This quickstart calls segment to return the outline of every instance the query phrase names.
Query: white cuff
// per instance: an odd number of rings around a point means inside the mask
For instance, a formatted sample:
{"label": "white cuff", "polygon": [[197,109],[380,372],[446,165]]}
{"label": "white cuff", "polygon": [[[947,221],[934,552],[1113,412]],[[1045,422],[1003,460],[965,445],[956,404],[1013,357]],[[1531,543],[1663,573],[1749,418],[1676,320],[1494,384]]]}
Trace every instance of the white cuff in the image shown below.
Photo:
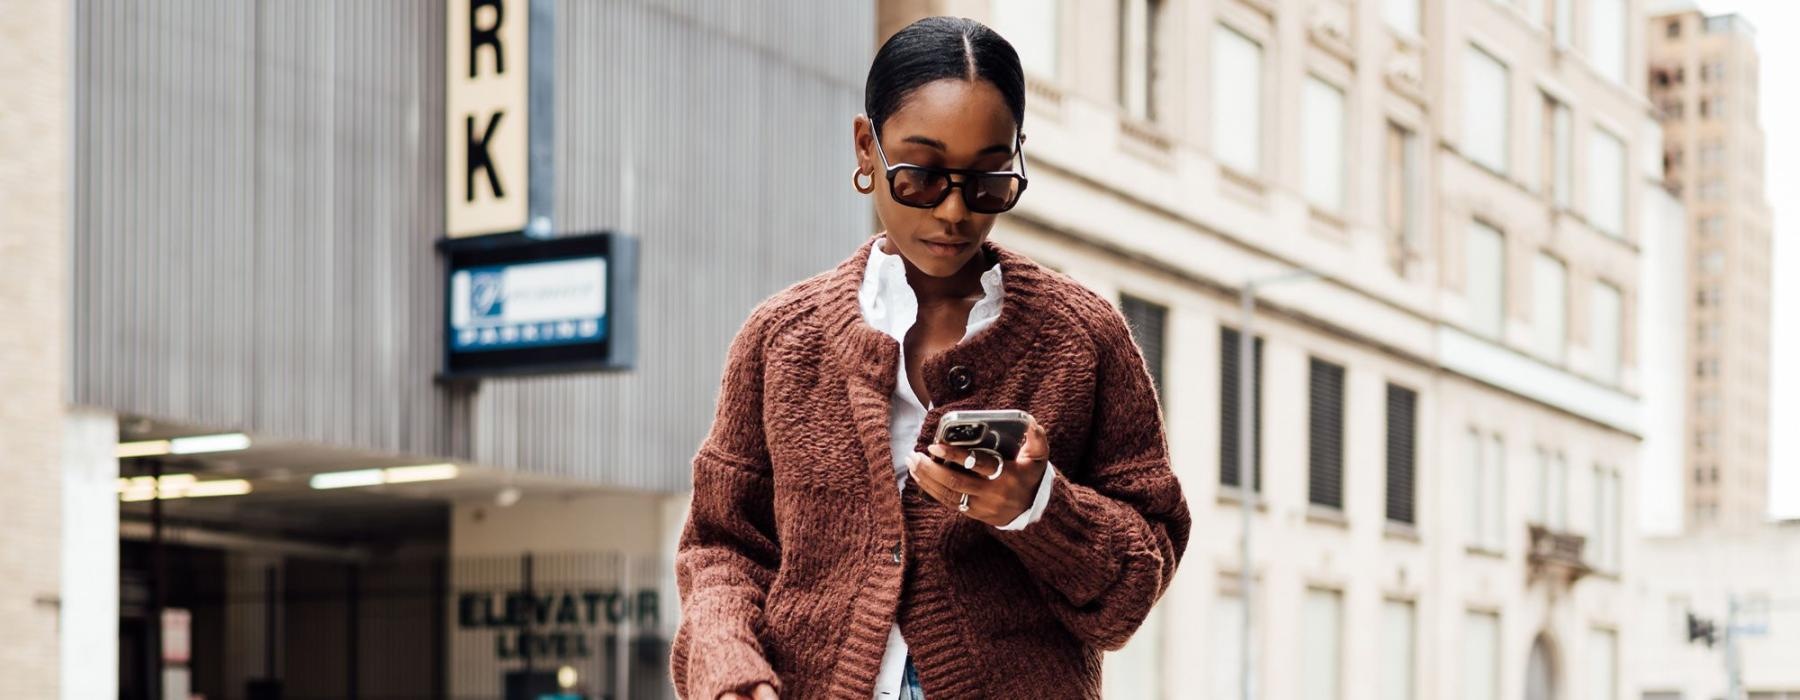
{"label": "white cuff", "polygon": [[998,527],[999,530],[1015,531],[1022,530],[1041,519],[1047,507],[1053,488],[1056,471],[1053,465],[1046,463],[1046,469],[1042,477],[1031,507],[1006,525]]}

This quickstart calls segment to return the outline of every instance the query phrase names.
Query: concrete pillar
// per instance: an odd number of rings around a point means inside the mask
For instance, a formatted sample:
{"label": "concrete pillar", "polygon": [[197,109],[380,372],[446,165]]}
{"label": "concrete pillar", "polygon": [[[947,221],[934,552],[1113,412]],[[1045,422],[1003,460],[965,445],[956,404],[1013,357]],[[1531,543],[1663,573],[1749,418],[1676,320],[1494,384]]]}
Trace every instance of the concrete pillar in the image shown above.
{"label": "concrete pillar", "polygon": [[61,697],[66,699],[107,698],[118,696],[119,568],[119,514],[118,501],[117,418],[112,412],[78,406],[66,413],[62,461],[61,614]]}

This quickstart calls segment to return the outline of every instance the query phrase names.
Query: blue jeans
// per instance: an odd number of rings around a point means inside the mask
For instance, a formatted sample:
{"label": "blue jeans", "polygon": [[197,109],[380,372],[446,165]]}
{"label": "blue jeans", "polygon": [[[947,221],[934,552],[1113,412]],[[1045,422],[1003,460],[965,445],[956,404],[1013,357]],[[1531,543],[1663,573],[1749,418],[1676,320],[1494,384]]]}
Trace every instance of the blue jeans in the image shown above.
{"label": "blue jeans", "polygon": [[916,670],[909,656],[906,662],[904,673],[901,700],[924,700],[924,696]]}

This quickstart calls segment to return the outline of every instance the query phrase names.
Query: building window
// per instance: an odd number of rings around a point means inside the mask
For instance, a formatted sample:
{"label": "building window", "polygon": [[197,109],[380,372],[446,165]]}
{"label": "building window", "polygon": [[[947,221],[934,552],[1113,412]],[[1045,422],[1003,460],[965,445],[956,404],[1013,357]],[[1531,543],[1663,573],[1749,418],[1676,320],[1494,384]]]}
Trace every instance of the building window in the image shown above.
{"label": "building window", "polygon": [[1591,698],[1617,698],[1619,694],[1617,674],[1618,657],[1617,634],[1611,630],[1595,629],[1591,631],[1588,653],[1588,661],[1584,665],[1590,681],[1590,689],[1584,696]]}
{"label": "building window", "polygon": [[1342,90],[1312,75],[1308,75],[1302,89],[1302,116],[1303,189],[1306,197],[1315,207],[1334,213],[1341,213],[1344,209],[1346,166],[1345,151],[1345,96]]}
{"label": "building window", "polygon": [[1416,644],[1415,639],[1415,607],[1411,601],[1386,600],[1383,605],[1383,613],[1381,646],[1382,662],[1380,673],[1380,697],[1384,700],[1414,700]]}
{"label": "building window", "polygon": [[1626,0],[1590,0],[1588,20],[1588,55],[1601,75],[1618,83],[1626,83],[1628,25],[1627,20]]}
{"label": "building window", "polygon": [[1343,506],[1343,455],[1344,367],[1312,357],[1310,364],[1309,421],[1308,425],[1309,445],[1309,503],[1341,510]]}
{"label": "building window", "polygon": [[1060,1],[1056,0],[992,0],[992,26],[1014,46],[1026,73],[1053,80],[1058,77],[1057,59],[1059,48]]}
{"label": "building window", "polygon": [[1467,474],[1465,488],[1468,495],[1468,543],[1470,547],[1490,551],[1501,551],[1503,547],[1504,466],[1504,442],[1499,435],[1487,435],[1472,427],[1467,434]]}
{"label": "building window", "polygon": [[1162,0],[1119,0],[1120,25],[1119,44],[1120,91],[1119,99],[1127,114],[1140,120],[1153,121],[1160,117],[1157,96],[1160,76],[1159,55]]}
{"label": "building window", "polygon": [[1462,137],[1467,156],[1473,161],[1498,173],[1507,173],[1509,162],[1509,75],[1507,66],[1497,58],[1477,47],[1472,45],[1466,48]]}
{"label": "building window", "polygon": [[1307,700],[1339,700],[1342,695],[1342,595],[1336,591],[1308,588],[1303,604],[1303,630],[1300,666],[1302,682],[1301,697]]}
{"label": "building window", "polygon": [[[1704,358],[1696,361],[1696,377],[1704,379],[1707,378],[1716,378],[1719,374],[1719,368],[1720,366],[1718,358]],[[1701,444],[1700,447],[1707,447],[1707,444]]]}
{"label": "building window", "polygon": [[1263,57],[1261,45],[1229,27],[1221,25],[1215,27],[1212,52],[1212,115],[1211,144],[1215,155],[1223,165],[1247,175],[1261,175],[1261,115],[1263,82],[1261,78]]}
{"label": "building window", "polygon": [[1382,0],[1383,19],[1393,31],[1412,36],[1421,36],[1421,0]]}
{"label": "building window", "polygon": [[1417,139],[1413,131],[1394,122],[1388,121],[1386,137],[1383,211],[1386,226],[1404,251],[1414,251],[1418,249],[1417,201],[1418,169]]}
{"label": "building window", "polygon": [[1567,500],[1569,477],[1566,458],[1563,454],[1541,447],[1536,450],[1538,486],[1532,508],[1532,521],[1556,531],[1568,530],[1567,513]]}
{"label": "building window", "polygon": [[1618,571],[1621,534],[1620,489],[1620,474],[1596,464],[1593,470],[1594,488],[1593,512],[1594,516],[1592,561],[1597,567],[1607,571]]}
{"label": "building window", "polygon": [[1167,307],[1128,295],[1122,295],[1121,310],[1144,358],[1159,396],[1163,394],[1163,386]]}
{"label": "building window", "polygon": [[1536,350],[1540,356],[1560,362],[1563,358],[1567,335],[1567,268],[1563,262],[1540,251],[1536,257],[1533,270],[1533,322]]}
{"label": "building window", "polygon": [[1480,221],[1473,221],[1470,226],[1467,239],[1465,261],[1465,291],[1469,307],[1470,328],[1475,332],[1493,338],[1501,337],[1503,329],[1505,294],[1505,257],[1504,238],[1498,230]]}
{"label": "building window", "polygon": [[[1221,365],[1220,483],[1226,486],[1240,487],[1239,426],[1239,333],[1234,329],[1221,327],[1220,346]],[[1261,378],[1263,339],[1258,337],[1253,340],[1251,371],[1251,458],[1255,477],[1251,487],[1259,491],[1263,480],[1260,458],[1261,412]]]}
{"label": "building window", "polygon": [[1700,271],[1706,274],[1717,275],[1723,273],[1725,268],[1725,261],[1724,252],[1717,250],[1711,250],[1702,254],[1699,260],[1699,265]]}
{"label": "building window", "polygon": [[1105,656],[1102,678],[1104,697],[1137,698],[1152,698],[1165,697],[1159,672],[1164,666],[1164,645],[1167,610],[1166,606],[1158,606],[1151,609],[1137,632],[1133,634],[1124,647]]}
{"label": "building window", "polygon": [[1703,524],[1707,524],[1711,523],[1717,519],[1717,504],[1712,504],[1702,503],[1695,506],[1695,519],[1697,523]]}
{"label": "building window", "polygon": [[1466,614],[1464,623],[1462,688],[1458,696],[1464,700],[1499,700],[1499,629],[1498,614],[1471,611]]}
{"label": "building window", "polygon": [[1703,144],[1700,153],[1700,164],[1704,167],[1712,168],[1722,164],[1724,160],[1723,145],[1715,141]]}
{"label": "building window", "polygon": [[1699,101],[1699,116],[1703,119],[1715,120],[1724,119],[1726,111],[1726,105],[1724,96],[1713,96],[1709,97],[1702,97]]}
{"label": "building window", "polygon": [[1590,342],[1596,376],[1605,382],[1615,384],[1619,381],[1621,371],[1622,331],[1623,318],[1622,295],[1618,288],[1606,282],[1594,282],[1590,310]]}
{"label": "building window", "polygon": [[1544,184],[1558,206],[1567,208],[1572,202],[1572,121],[1570,109],[1566,105],[1547,94],[1540,93],[1542,100],[1542,159]]}
{"label": "building window", "polygon": [[1699,230],[1703,239],[1710,240],[1715,240],[1723,233],[1723,221],[1722,217],[1716,216],[1709,216],[1701,219],[1699,225]]}
{"label": "building window", "polygon": [[1697,326],[1697,340],[1703,344],[1715,344],[1720,340],[1721,334],[1721,325],[1716,321],[1708,321],[1702,323]]}
{"label": "building window", "polygon": [[1213,692],[1207,697],[1222,698],[1241,698],[1242,664],[1243,655],[1242,636],[1245,621],[1245,613],[1242,597],[1234,593],[1221,592],[1213,601],[1209,626],[1213,631],[1211,637],[1210,667]]}
{"label": "building window", "polygon": [[1726,75],[1726,69],[1723,61],[1719,59],[1704,60],[1701,66],[1701,79],[1703,83],[1724,82]]}
{"label": "building window", "polygon": [[1390,383],[1387,387],[1386,466],[1386,520],[1410,525],[1416,523],[1416,415],[1417,395],[1413,390]]}
{"label": "building window", "polygon": [[1712,286],[1708,286],[1696,291],[1696,305],[1701,308],[1707,308],[1718,307],[1722,302],[1722,292],[1718,287]]}
{"label": "building window", "polygon": [[1625,142],[1605,129],[1595,128],[1590,141],[1589,165],[1590,169],[1589,198],[1589,217],[1599,230],[1615,237],[1623,237],[1626,211],[1626,197],[1627,179]]}
{"label": "building window", "polygon": [[1667,38],[1678,38],[1680,35],[1681,24],[1679,19],[1671,19],[1666,23],[1665,34]]}
{"label": "building window", "polygon": [[1561,46],[1567,47],[1573,45],[1573,30],[1574,0],[1544,0],[1547,4],[1546,11],[1550,13],[1550,24],[1552,28],[1555,42]]}

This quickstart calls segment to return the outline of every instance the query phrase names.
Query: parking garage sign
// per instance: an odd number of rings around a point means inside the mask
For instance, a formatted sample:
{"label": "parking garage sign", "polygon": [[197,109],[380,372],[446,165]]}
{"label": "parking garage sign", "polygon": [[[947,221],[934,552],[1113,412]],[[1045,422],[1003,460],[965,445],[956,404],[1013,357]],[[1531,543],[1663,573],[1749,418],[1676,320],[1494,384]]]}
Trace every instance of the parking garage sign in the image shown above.
{"label": "parking garage sign", "polygon": [[522,235],[484,237],[480,240],[444,243],[450,264],[446,298],[446,374],[452,376],[557,372],[587,369],[617,369],[629,367],[634,359],[636,266],[634,239],[619,234],[603,233],[536,240]]}

